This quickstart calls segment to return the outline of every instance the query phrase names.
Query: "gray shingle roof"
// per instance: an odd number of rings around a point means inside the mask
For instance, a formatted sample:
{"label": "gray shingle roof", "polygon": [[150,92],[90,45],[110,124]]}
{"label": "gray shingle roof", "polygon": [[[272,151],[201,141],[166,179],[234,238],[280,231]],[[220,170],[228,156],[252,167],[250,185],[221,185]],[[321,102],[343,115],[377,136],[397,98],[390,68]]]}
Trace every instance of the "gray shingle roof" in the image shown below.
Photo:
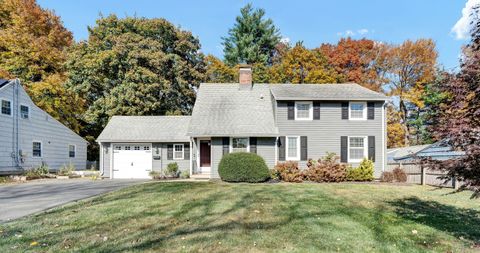
{"label": "gray shingle roof", "polygon": [[100,142],[174,142],[179,141],[184,142],[188,142],[189,138],[186,134],[191,116],[113,116],[107,125],[97,139]]}
{"label": "gray shingle roof", "polygon": [[386,96],[380,93],[370,90],[355,83],[344,83],[340,84],[271,84],[271,91],[276,100],[332,100],[336,101],[349,100],[371,100],[384,101],[389,99]]}
{"label": "gray shingle roof", "polygon": [[197,96],[193,111],[189,129],[187,134],[194,137],[211,136],[275,136],[279,133],[274,121],[273,103],[270,91],[269,85],[265,84],[255,84],[250,90],[239,89],[239,83],[235,84],[201,84]]}

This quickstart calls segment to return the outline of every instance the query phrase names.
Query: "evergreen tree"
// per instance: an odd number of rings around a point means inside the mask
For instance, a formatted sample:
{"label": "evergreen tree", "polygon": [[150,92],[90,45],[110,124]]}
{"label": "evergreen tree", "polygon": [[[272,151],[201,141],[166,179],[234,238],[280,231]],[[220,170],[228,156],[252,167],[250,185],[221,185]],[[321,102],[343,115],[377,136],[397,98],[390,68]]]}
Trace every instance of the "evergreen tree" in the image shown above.
{"label": "evergreen tree", "polygon": [[241,15],[236,17],[236,22],[233,28],[230,29],[227,37],[222,38],[223,41],[225,62],[231,66],[241,63],[253,64],[257,63],[261,63],[265,65],[271,65],[276,45],[280,42],[281,37],[279,31],[274,25],[272,19],[264,19],[265,11],[262,9],[253,9],[251,5],[248,4],[240,10]]}

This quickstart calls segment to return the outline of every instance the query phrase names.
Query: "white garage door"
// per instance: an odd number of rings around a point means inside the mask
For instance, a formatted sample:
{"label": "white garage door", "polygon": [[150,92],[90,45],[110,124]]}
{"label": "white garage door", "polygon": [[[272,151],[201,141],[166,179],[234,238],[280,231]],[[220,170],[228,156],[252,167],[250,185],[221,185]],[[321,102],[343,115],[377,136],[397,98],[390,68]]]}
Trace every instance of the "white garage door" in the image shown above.
{"label": "white garage door", "polygon": [[114,148],[113,159],[113,178],[122,178],[126,179],[141,178],[150,178],[149,173],[152,169],[152,150],[151,144],[116,144],[112,147]]}

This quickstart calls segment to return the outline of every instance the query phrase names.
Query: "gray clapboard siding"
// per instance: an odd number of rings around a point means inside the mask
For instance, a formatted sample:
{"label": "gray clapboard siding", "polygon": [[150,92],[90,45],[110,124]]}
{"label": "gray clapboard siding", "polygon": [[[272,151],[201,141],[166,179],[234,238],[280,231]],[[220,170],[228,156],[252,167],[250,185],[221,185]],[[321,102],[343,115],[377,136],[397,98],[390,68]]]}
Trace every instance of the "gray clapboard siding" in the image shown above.
{"label": "gray clapboard siding", "polygon": [[[71,130],[53,118],[35,105],[23,88],[19,84],[18,89],[18,103],[13,104],[14,99],[14,90],[15,84],[11,84],[0,89],[0,99],[7,99],[12,101],[12,116],[8,116],[0,114],[0,170],[10,170],[15,164],[12,157],[12,153],[14,149],[14,128],[15,116],[18,115],[20,105],[25,105],[29,107],[29,119],[18,118],[18,145],[25,157],[24,162],[19,165],[23,168],[27,169],[40,166],[42,162],[47,164],[50,169],[56,170],[65,165],[72,164],[78,169],[86,169],[87,142]],[[32,145],[33,140],[42,142],[42,158],[37,158],[32,156]],[[76,145],[76,158],[70,158],[69,156],[69,145]]]}
{"label": "gray clapboard siding", "polygon": [[[317,159],[326,155],[327,152],[334,152],[340,156],[340,144],[341,136],[375,136],[375,176],[380,178],[384,162],[383,157],[385,153],[384,146],[382,142],[382,112],[383,102],[375,102],[374,120],[348,120],[342,119],[342,102],[336,102],[322,101],[320,104],[320,120],[304,121],[288,120],[287,101],[278,101],[276,111],[277,126],[281,136],[307,136],[308,150],[308,158]],[[305,166],[305,161],[298,164]],[[351,164],[356,167],[359,164]]]}

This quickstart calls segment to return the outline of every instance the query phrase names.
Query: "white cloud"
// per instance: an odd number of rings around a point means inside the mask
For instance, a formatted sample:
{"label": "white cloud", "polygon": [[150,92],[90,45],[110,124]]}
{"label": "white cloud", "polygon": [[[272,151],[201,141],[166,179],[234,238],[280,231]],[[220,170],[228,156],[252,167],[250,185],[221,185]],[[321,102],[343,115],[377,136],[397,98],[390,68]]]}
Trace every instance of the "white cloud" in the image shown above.
{"label": "white cloud", "polygon": [[291,40],[289,37],[282,37],[280,40],[280,42],[285,44],[289,44]]}
{"label": "white cloud", "polygon": [[362,28],[364,29],[357,30],[357,33],[361,35],[367,34],[369,31],[368,29]]}
{"label": "white cloud", "polygon": [[480,0],[468,0],[465,6],[462,10],[462,16],[451,29],[451,32],[455,34],[456,39],[467,39],[469,35],[470,29],[471,14],[474,6],[476,6],[480,5]]}
{"label": "white cloud", "polygon": [[354,36],[355,34],[356,33],[351,30],[346,30],[345,32],[345,36]]}
{"label": "white cloud", "polygon": [[361,35],[365,35],[369,33],[373,33],[374,30],[369,30],[365,28],[360,29],[355,31],[351,30],[350,29],[343,32],[337,32],[337,36],[354,37],[352,36]]}

